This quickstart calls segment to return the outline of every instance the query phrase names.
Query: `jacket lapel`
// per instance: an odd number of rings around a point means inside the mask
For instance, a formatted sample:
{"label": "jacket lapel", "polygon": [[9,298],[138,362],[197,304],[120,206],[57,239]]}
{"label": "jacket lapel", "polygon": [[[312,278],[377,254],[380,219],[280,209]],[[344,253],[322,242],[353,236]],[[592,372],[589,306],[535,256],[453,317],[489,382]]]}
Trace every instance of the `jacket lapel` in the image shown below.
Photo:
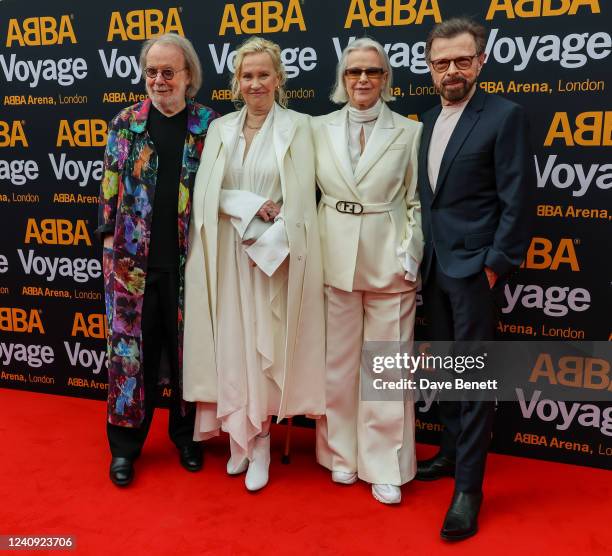
{"label": "jacket lapel", "polygon": [[[205,262],[207,269],[208,281],[210,290],[209,295],[209,302],[211,309],[211,315],[217,315],[217,242],[218,238],[219,202],[220,191],[230,156],[219,140],[218,144],[207,145],[207,155],[214,157],[214,161],[203,161],[201,168],[208,171],[203,172],[203,183],[199,190],[195,187],[194,200],[194,210],[202,210],[201,215],[194,215],[194,221],[203,224],[203,228],[198,228],[197,232],[201,234],[200,238],[205,247]],[[217,337],[217,319],[212,317],[214,337]],[[206,228],[208,233],[203,233]],[[219,126],[220,132],[223,126]]]}
{"label": "jacket lapel", "polygon": [[281,177],[281,185],[283,198],[286,197],[284,173],[284,159],[296,131],[296,123],[290,116],[287,110],[283,109],[275,103],[273,108],[274,112],[273,129],[273,142],[278,166]]}
{"label": "jacket lapel", "polygon": [[419,171],[423,180],[427,183],[428,189],[431,193],[432,189],[432,185],[429,178],[428,165],[428,156],[433,130],[436,121],[441,111],[441,105],[438,105],[434,110],[433,108],[431,115],[424,123],[424,128],[421,140],[421,144],[419,162]]}
{"label": "jacket lapel", "polygon": [[207,128],[211,111],[206,111],[207,118],[203,117],[193,100],[187,99],[187,110],[188,118],[187,122],[188,132],[185,140],[185,144],[183,156],[183,171],[186,171],[189,178],[188,188],[191,191],[193,187],[193,181],[199,165],[202,149],[202,145],[198,145],[198,140],[203,143],[203,138],[201,136]]}
{"label": "jacket lapel", "polygon": [[244,107],[239,112],[235,112],[229,117],[224,119],[223,123],[219,127],[219,134],[223,147],[228,154],[228,158],[233,151],[239,136],[242,125],[246,116],[246,107]]}
{"label": "jacket lapel", "polygon": [[135,109],[131,111],[129,119],[129,127],[132,132],[140,134],[145,132],[148,118],[152,102],[150,98],[147,98],[138,105]]}
{"label": "jacket lapel", "polygon": [[401,133],[401,129],[395,127],[391,110],[383,103],[381,111],[363,152],[359,160],[355,170],[355,180],[358,185],[359,183],[371,168],[381,157],[395,139]]}
{"label": "jacket lapel", "polygon": [[224,118],[223,123],[219,127],[219,134],[223,150],[226,154],[225,159],[224,171],[228,170],[225,166],[229,161],[236,145],[246,116],[246,107],[244,107],[239,111],[231,114],[231,116]]}
{"label": "jacket lapel", "polygon": [[479,118],[484,102],[485,98],[484,94],[477,90],[472,98],[468,103],[457,124],[450,138],[442,159],[439,173],[434,194],[434,199],[445,182],[446,176],[454,159]]}
{"label": "jacket lapel", "polygon": [[348,144],[347,121],[348,104],[344,108],[334,113],[332,118],[325,125],[327,136],[332,152],[332,156],[340,173],[344,179],[347,185],[358,200],[360,198],[356,188],[356,183],[349,156]]}

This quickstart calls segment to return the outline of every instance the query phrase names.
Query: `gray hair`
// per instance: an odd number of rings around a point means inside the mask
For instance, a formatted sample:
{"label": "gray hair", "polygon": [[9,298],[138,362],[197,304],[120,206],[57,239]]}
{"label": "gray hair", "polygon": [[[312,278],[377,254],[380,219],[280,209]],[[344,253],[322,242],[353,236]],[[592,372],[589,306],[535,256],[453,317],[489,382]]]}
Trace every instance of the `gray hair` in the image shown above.
{"label": "gray hair", "polygon": [[281,57],[281,50],[279,45],[262,37],[254,36],[243,42],[237,50],[234,62],[234,70],[230,83],[232,101],[239,104],[245,101],[240,92],[240,85],[239,81],[242,69],[242,64],[246,56],[250,54],[267,53],[270,57],[274,70],[279,78],[279,85],[275,92],[275,99],[282,107],[287,108],[288,102],[288,97],[285,88],[287,76]]}
{"label": "gray hair", "polygon": [[485,51],[486,43],[486,29],[481,25],[472,19],[467,17],[454,17],[446,20],[435,25],[430,32],[426,40],[425,52],[426,60],[430,61],[431,48],[434,40],[438,38],[450,39],[465,33],[472,35],[476,46],[476,54],[479,55]]}
{"label": "gray hair", "polygon": [[387,102],[395,100],[395,98],[390,91],[392,87],[393,75],[388,55],[380,43],[368,37],[362,37],[348,44],[343,51],[336,70],[336,79],[330,99],[337,104],[345,104],[349,99],[344,82],[344,73],[346,69],[348,55],[352,52],[358,50],[373,50],[377,52],[380,58],[384,70],[387,74],[386,86],[382,89],[381,96],[382,100]]}
{"label": "gray hair", "polygon": [[154,44],[170,45],[175,46],[181,50],[184,56],[185,64],[190,76],[190,83],[186,90],[186,95],[189,99],[195,97],[202,84],[202,69],[200,61],[192,44],[187,38],[174,33],[167,33],[152,38],[144,42],[141,49],[139,61],[140,68],[143,76],[146,65],[146,58],[149,51]]}

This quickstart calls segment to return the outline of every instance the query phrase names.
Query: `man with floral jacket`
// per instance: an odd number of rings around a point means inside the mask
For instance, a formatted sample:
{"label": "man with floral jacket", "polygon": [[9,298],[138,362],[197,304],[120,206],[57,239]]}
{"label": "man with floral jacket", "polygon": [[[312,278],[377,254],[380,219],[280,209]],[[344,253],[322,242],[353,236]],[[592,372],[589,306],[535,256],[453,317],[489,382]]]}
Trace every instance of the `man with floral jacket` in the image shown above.
{"label": "man with floral jacket", "polygon": [[191,100],[201,85],[201,65],[189,40],[174,34],[167,34],[145,42],[141,51],[140,62],[149,98],[121,111],[110,123],[104,162],[104,174],[101,186],[98,235],[104,240],[103,262],[106,310],[108,322],[108,416],[107,431],[112,457],[109,477],[118,487],[130,484],[134,475],[134,462],[139,455],[148,432],[155,406],[162,354],[168,359],[173,394],[170,407],[169,434],[179,451],[181,464],[190,471],[198,471],[202,465],[202,447],[193,441],[194,410],[182,401],[183,286],[193,185],[209,124],[217,115],[214,111]]}

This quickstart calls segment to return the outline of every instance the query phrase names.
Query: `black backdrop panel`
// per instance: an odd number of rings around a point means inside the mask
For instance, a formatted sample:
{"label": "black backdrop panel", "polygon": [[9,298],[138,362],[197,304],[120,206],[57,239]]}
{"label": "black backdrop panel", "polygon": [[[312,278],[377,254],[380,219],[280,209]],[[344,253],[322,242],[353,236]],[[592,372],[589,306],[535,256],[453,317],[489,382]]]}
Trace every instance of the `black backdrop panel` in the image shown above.
{"label": "black backdrop panel", "polygon": [[[369,34],[387,47],[394,70],[394,110],[413,118],[438,102],[424,60],[424,40],[433,23],[457,15],[472,15],[488,27],[487,57],[479,86],[521,103],[529,113],[537,174],[534,239],[523,268],[506,288],[506,302],[499,328],[501,338],[610,340],[610,208],[612,125],[610,3],[604,0],[378,0],[227,2],[216,0],[206,2],[72,1],[54,2],[5,0],[0,5],[0,386],[101,399],[105,397],[104,322],[100,252],[91,235],[96,226],[98,188],[107,122],[121,108],[142,98],[144,90],[137,63],[141,40],[164,31],[180,32],[192,40],[202,61],[206,79],[197,99],[224,114],[232,110],[228,87],[234,48],[252,34],[262,34],[279,43],[290,78],[288,85],[292,109],[315,115],[334,109],[329,97],[339,52],[353,38]],[[568,427],[534,404],[528,412],[519,404],[504,403],[499,407],[493,446],[496,451],[609,468],[612,457],[610,407],[601,403],[599,417],[586,425],[578,418],[587,409],[581,406]],[[418,412],[419,438],[434,441],[438,427],[431,415]]]}

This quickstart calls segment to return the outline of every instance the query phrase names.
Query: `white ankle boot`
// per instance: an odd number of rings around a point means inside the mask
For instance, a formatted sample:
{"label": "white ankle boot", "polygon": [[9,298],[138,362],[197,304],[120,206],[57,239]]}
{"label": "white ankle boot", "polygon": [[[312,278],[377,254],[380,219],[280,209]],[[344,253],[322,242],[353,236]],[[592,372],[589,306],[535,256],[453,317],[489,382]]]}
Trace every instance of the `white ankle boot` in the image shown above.
{"label": "white ankle boot", "polygon": [[398,486],[387,484],[372,484],[372,494],[375,499],[382,503],[387,504],[397,504],[401,502],[401,490]]}
{"label": "white ankle boot", "polygon": [[228,475],[238,475],[246,471],[248,467],[249,461],[244,451],[236,441],[230,436],[230,457],[227,463],[226,468]]}
{"label": "white ankle boot", "polygon": [[352,472],[354,473],[339,471],[332,471],[332,481],[337,483],[342,484],[348,485],[353,484],[357,481],[357,472]]}
{"label": "white ankle boot", "polygon": [[226,468],[228,475],[238,475],[246,471],[249,465],[249,461],[246,457],[236,464],[236,463],[232,457],[230,457],[227,463]]}
{"label": "white ankle boot", "polygon": [[245,479],[245,485],[248,491],[256,491],[264,487],[268,483],[269,477],[270,451],[270,435],[269,433],[264,437],[257,436],[254,440],[254,445],[252,453],[252,461],[250,461]]}

